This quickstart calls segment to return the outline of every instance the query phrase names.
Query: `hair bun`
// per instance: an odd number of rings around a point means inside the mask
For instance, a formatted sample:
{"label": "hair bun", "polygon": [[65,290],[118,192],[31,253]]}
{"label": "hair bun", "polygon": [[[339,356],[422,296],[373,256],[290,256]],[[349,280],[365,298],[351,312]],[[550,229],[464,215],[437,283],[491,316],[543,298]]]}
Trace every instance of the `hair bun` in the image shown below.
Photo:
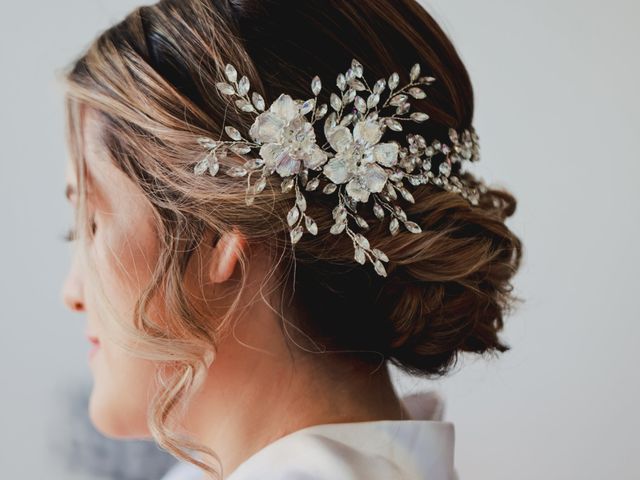
{"label": "hair bun", "polygon": [[393,332],[389,350],[390,361],[412,374],[427,375],[444,375],[456,361],[458,352],[503,352],[511,348],[499,339],[498,333],[503,327],[503,317],[518,299],[512,295],[511,279],[519,267],[522,255],[522,246],[518,237],[502,222],[515,211],[516,199],[507,191],[490,189],[482,197],[482,209],[468,207],[449,195],[432,192],[422,202],[422,224],[432,227],[417,239],[411,238],[398,238],[397,244],[387,246],[400,264],[390,275],[380,298],[387,301],[385,308]]}

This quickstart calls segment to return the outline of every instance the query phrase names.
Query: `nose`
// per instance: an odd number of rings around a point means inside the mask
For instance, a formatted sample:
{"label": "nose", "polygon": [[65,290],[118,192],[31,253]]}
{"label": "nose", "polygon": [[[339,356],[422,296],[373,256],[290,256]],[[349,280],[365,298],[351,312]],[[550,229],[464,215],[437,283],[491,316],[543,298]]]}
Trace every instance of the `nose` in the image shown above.
{"label": "nose", "polygon": [[64,282],[62,290],[62,299],[64,304],[72,311],[77,312],[81,312],[85,311],[85,308],[83,294],[82,285],[77,266],[77,260],[74,258],[70,269]]}

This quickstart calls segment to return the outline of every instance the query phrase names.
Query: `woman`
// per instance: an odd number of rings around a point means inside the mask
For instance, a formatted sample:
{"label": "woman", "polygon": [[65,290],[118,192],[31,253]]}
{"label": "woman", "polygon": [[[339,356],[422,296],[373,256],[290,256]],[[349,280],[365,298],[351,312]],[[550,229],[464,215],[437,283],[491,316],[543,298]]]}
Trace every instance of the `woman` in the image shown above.
{"label": "woman", "polygon": [[167,0],[135,10],[120,23],[105,31],[71,67],[66,77],[70,155],[67,194],[76,208],[75,256],[63,293],[67,306],[87,315],[87,335],[95,346],[90,361],[95,380],[89,407],[92,422],[103,434],[115,438],[151,438],[176,457],[197,466],[209,478],[250,479],[455,478],[452,423],[416,416],[395,393],[387,368],[389,361],[411,374],[432,378],[448,373],[460,352],[491,353],[509,349],[498,337],[504,315],[514,300],[510,283],[523,255],[520,240],[503,223],[517,205],[511,193],[487,187],[463,169],[465,161],[478,160],[478,143],[472,126],[473,96],[469,76],[450,41],[426,11],[413,0],[328,1]]}

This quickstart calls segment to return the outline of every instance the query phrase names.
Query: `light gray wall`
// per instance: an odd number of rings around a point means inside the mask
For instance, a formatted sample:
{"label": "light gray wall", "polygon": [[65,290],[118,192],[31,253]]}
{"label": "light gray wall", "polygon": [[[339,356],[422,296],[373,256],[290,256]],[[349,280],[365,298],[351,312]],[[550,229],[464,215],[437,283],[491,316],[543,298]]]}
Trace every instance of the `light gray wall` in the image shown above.
{"label": "light gray wall", "polygon": [[[431,383],[398,377],[400,389],[439,388],[447,399],[446,417],[456,423],[456,464],[462,479],[635,479],[640,475],[638,398],[640,389],[637,372],[640,316],[637,304],[640,222],[638,131],[640,68],[638,60],[640,4],[633,0],[594,1],[590,0],[430,0],[427,4],[455,41],[472,75],[477,97],[476,126],[481,137],[483,159],[475,168],[486,180],[508,187],[519,199],[518,211],[509,224],[524,239],[526,251],[523,268],[516,282],[516,292],[527,301],[507,322],[505,338],[514,349],[495,362],[465,358],[452,378]],[[66,0],[62,2],[4,2],[0,19],[0,202],[4,219],[0,241],[0,300],[2,307],[0,346],[0,377],[4,380],[0,419],[0,477],[5,478],[82,479],[87,475],[65,473],[50,439],[67,435],[65,391],[89,378],[83,317],[65,311],[59,293],[68,262],[68,248],[58,239],[72,218],[63,197],[65,156],[61,95],[53,76],[102,30],[140,2],[120,0]]]}

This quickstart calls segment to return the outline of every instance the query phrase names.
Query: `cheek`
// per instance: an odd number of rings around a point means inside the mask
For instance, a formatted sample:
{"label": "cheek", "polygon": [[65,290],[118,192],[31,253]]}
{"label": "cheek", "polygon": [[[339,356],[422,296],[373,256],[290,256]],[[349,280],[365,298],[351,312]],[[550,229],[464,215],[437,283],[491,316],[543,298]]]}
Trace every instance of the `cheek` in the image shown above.
{"label": "cheek", "polygon": [[[100,349],[90,362],[94,378],[94,385],[90,402],[90,416],[95,427],[105,435],[116,438],[147,438],[149,434],[146,420],[148,404],[154,392],[155,363],[131,355],[118,346],[109,342],[105,335],[101,335]],[[118,316],[118,320],[132,322],[135,303],[151,276],[151,269],[156,258],[155,247],[155,238],[150,228],[144,222],[136,221],[125,224],[114,224],[99,231],[92,246],[95,265],[103,284],[104,293]],[[95,312],[98,319],[109,312]]]}
{"label": "cheek", "polygon": [[144,287],[149,282],[154,265],[157,259],[157,242],[151,227],[140,222],[132,221],[125,224],[116,223],[110,228],[104,228],[96,238],[94,243],[96,266],[100,273],[105,291],[118,311],[119,318],[130,318],[132,314],[134,305]]}

